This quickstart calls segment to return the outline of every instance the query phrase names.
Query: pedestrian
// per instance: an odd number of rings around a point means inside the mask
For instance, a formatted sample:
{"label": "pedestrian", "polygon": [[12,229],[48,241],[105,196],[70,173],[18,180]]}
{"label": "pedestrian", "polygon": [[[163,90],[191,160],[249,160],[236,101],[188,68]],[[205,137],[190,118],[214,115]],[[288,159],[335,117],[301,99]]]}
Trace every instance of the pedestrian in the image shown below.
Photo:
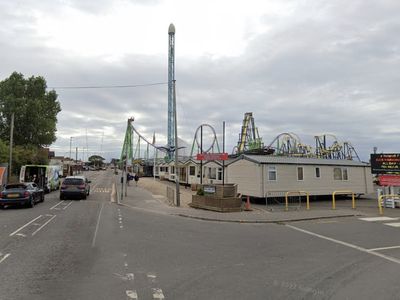
{"label": "pedestrian", "polygon": [[134,178],[136,186],[138,185],[139,178],[138,174],[135,174]]}
{"label": "pedestrian", "polygon": [[133,177],[128,171],[127,176],[127,184],[129,187],[129,183],[133,178]]}

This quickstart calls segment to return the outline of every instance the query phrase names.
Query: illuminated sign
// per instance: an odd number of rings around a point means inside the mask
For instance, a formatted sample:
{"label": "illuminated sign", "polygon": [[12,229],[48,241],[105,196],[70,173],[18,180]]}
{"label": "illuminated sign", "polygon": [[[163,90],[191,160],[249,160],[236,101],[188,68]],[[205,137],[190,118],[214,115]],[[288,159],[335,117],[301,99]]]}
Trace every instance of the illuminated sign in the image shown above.
{"label": "illuminated sign", "polygon": [[382,153],[380,154],[371,154],[371,172],[374,174],[394,174],[399,173],[400,175],[400,154],[398,153]]}

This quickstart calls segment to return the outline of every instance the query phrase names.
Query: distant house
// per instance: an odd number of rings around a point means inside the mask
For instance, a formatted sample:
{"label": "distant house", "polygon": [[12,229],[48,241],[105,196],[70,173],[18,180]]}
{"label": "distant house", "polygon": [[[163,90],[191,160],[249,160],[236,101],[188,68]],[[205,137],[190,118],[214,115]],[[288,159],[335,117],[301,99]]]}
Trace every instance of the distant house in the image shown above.
{"label": "distant house", "polygon": [[279,197],[284,196],[287,191],[305,191],[312,195],[330,195],[335,191],[351,191],[357,194],[367,194],[373,192],[373,180],[369,164],[362,162],[350,160],[326,159],[264,155],[242,155],[226,163],[226,182],[238,184],[238,192],[244,195],[263,198],[270,197]]}

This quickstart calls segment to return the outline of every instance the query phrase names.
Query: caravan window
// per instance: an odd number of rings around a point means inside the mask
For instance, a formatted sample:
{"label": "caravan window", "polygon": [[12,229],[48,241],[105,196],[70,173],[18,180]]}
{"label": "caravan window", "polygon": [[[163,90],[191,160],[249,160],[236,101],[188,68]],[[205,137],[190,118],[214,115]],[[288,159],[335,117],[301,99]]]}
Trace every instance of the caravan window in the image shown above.
{"label": "caravan window", "polygon": [[208,168],[208,178],[211,179],[216,179],[216,168]]}
{"label": "caravan window", "polygon": [[297,167],[297,180],[299,181],[303,181],[304,177],[303,171],[303,167]]}
{"label": "caravan window", "polygon": [[268,166],[268,180],[271,181],[276,181],[277,179],[277,174],[276,167],[274,166]]}
{"label": "caravan window", "polygon": [[195,176],[195,168],[196,170],[195,166],[190,166],[189,168],[189,172],[190,176]]}

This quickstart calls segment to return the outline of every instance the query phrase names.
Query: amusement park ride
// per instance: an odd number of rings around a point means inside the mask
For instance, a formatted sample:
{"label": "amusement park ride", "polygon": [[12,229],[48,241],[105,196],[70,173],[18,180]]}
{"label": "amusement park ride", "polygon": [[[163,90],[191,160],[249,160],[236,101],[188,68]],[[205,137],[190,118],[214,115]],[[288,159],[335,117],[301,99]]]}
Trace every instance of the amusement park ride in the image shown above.
{"label": "amusement park ride", "polygon": [[[269,145],[265,146],[256,126],[252,112],[245,113],[237,145],[233,150],[231,157],[236,157],[242,154],[268,155],[305,157],[327,159],[348,159],[346,160],[360,159],[353,146],[348,142],[340,143],[334,135],[327,134],[315,136],[315,149],[309,145],[303,144],[298,136],[293,133],[282,133],[275,137]],[[176,119],[175,67],[175,26],[171,23],[168,29],[169,48],[168,46],[168,122],[167,145],[163,146],[156,146],[154,135],[151,143],[138,132],[132,124],[133,118],[129,118],[120,161],[128,160],[133,163],[148,164],[154,164],[159,161],[178,161],[178,139]],[[207,124],[202,124],[197,129],[195,133],[191,151],[190,158],[194,159],[199,158],[198,154],[218,154],[223,155],[222,161],[226,159],[226,153],[220,153],[217,135],[213,127]],[[144,154],[142,157],[141,146],[142,141],[146,144]],[[133,153],[134,139],[135,135],[137,135],[137,143],[135,151]],[[154,152],[150,160],[150,147]],[[225,152],[225,143],[223,143],[223,152]],[[163,153],[164,157],[159,156],[159,152]],[[206,157],[219,157],[210,155]],[[205,135],[204,130],[209,132]],[[206,142],[203,141],[205,136]]]}
{"label": "amusement park ride", "polygon": [[[329,134],[314,136],[315,142],[315,147],[302,143],[301,139],[295,133],[282,133],[278,135],[266,146],[259,135],[258,129],[255,125],[253,114],[250,112],[245,113],[237,145],[234,148],[230,157],[236,157],[242,154],[261,155],[267,155],[329,159],[360,160],[359,156],[350,142],[339,142],[335,135]],[[124,144],[121,155],[121,161],[126,157],[136,163],[142,163],[146,161],[156,162],[174,159],[169,155],[175,150],[168,146],[156,146],[155,139],[151,142],[139,133],[132,124],[133,119],[129,119]],[[220,153],[220,148],[215,130],[210,124],[202,124],[196,130],[194,136],[189,158],[195,159],[199,153]],[[135,151],[133,150],[135,136],[137,136],[137,140]],[[145,143],[142,147],[141,151],[141,143]]]}

